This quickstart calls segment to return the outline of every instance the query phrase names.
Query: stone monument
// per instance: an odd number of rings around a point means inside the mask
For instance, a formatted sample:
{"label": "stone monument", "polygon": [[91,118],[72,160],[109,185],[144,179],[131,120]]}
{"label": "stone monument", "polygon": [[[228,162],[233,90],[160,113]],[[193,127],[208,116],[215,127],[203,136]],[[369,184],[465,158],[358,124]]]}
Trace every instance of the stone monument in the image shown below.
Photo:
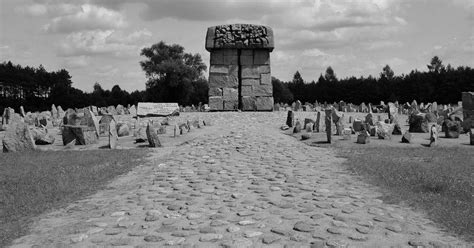
{"label": "stone monument", "polygon": [[227,110],[262,111],[272,111],[274,106],[270,64],[270,54],[274,47],[273,32],[271,27],[247,24],[234,24],[232,25],[221,25],[208,28],[205,47],[210,53],[209,86],[209,104],[210,110],[218,111]]}

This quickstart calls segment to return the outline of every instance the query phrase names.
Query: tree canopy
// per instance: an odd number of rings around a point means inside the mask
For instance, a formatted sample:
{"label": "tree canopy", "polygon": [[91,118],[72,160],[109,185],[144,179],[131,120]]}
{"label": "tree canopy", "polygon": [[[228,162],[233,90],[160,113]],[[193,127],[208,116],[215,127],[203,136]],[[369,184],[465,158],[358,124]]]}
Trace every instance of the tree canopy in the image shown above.
{"label": "tree canopy", "polygon": [[[203,74],[207,67],[203,62],[199,54],[195,54],[185,53],[183,47],[177,44],[169,45],[162,41],[158,43],[154,44],[150,47],[143,48],[140,55],[145,57],[145,60],[141,61],[140,64],[148,79],[146,86],[147,100],[161,102],[177,102],[183,105],[190,105],[193,99],[193,95],[203,90],[196,87],[202,87],[204,78]],[[203,97],[207,98],[207,93]]]}

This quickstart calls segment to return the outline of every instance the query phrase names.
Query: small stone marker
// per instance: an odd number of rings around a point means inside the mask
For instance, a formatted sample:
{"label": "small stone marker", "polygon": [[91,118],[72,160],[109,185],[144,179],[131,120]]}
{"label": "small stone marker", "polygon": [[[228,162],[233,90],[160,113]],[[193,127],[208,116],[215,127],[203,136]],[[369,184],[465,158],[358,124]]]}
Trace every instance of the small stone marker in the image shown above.
{"label": "small stone marker", "polygon": [[394,126],[393,130],[392,135],[401,135],[402,133],[400,125],[397,123],[395,123]]}
{"label": "small stone marker", "polygon": [[319,111],[317,111],[317,113],[315,125],[313,129],[314,129],[314,132],[320,132],[320,128],[322,127],[321,122],[322,121],[321,118],[321,112]]}
{"label": "small stone marker", "polygon": [[342,135],[343,133],[343,139],[346,140],[351,140],[351,136],[352,132],[351,128],[344,128]]}
{"label": "small stone marker", "polygon": [[474,145],[474,129],[470,129],[470,145]]}
{"label": "small stone marker", "polygon": [[118,143],[118,139],[117,128],[114,120],[112,120],[109,124],[109,148],[112,149],[116,149]]}
{"label": "small stone marker", "polygon": [[124,123],[118,123],[117,126],[117,131],[118,137],[129,136],[130,134],[130,129],[128,124]]}
{"label": "small stone marker", "polygon": [[394,126],[394,124],[388,124],[380,121],[376,123],[377,130],[377,134],[379,139],[391,139],[391,136],[393,132]]}
{"label": "small stone marker", "polygon": [[403,135],[401,141],[403,143],[411,143],[411,140],[412,136],[410,132],[408,131],[406,131]]}
{"label": "small stone marker", "polygon": [[303,128],[306,129],[307,124],[312,123],[310,124],[314,124],[315,121],[309,118],[305,118],[304,120],[304,124]]}
{"label": "small stone marker", "polygon": [[77,126],[69,125],[64,125],[62,130],[62,134],[63,144],[65,145],[69,144],[73,140],[75,140],[75,145],[85,145],[94,144],[98,142],[98,136],[95,127],[84,126],[80,126],[76,125]]}
{"label": "small stone marker", "polygon": [[362,144],[366,144],[370,143],[370,136],[368,132],[366,131],[362,131],[357,137],[357,143]]}
{"label": "small stone marker", "polygon": [[353,121],[353,117],[351,116],[349,116],[349,123],[352,123]]}
{"label": "small stone marker", "polygon": [[446,119],[443,124],[445,132],[445,137],[448,138],[458,138],[462,129],[461,124],[459,121],[452,121],[448,119]]}
{"label": "small stone marker", "polygon": [[149,122],[147,125],[146,132],[146,134],[148,141],[150,145],[150,147],[161,147],[161,144],[156,131],[155,130],[152,125],[151,126]]}
{"label": "small stone marker", "polygon": [[313,123],[308,123],[306,126],[306,132],[311,133],[309,132],[313,132]]}
{"label": "small stone marker", "polygon": [[331,143],[332,130],[331,126],[332,120],[332,109],[326,109],[325,112],[325,122],[327,138],[328,143]]}
{"label": "small stone marker", "polygon": [[299,120],[296,120],[294,130],[293,128],[293,133],[300,133],[302,128],[302,126]]}
{"label": "small stone marker", "polygon": [[363,127],[362,126],[362,121],[358,119],[355,119],[352,126],[355,132],[359,132],[362,131]]}
{"label": "small stone marker", "polygon": [[437,145],[438,135],[438,133],[436,125],[435,124],[431,126],[430,131],[430,142],[429,146],[432,147]]}
{"label": "small stone marker", "polygon": [[312,133],[304,133],[303,135],[302,133],[301,140],[305,140],[310,139],[312,135],[310,134]]}
{"label": "small stone marker", "polygon": [[294,118],[294,114],[293,111],[289,110],[288,113],[287,117],[286,124],[288,127],[293,127]]}

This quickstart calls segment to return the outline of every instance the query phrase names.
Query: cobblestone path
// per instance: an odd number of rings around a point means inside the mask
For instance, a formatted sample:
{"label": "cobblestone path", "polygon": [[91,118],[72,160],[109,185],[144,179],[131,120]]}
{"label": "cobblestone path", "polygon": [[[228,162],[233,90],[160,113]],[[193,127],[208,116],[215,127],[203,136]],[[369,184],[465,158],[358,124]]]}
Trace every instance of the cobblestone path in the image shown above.
{"label": "cobblestone path", "polygon": [[199,131],[203,133],[197,138],[175,148],[154,149],[150,164],[139,166],[130,173],[115,180],[109,188],[67,207],[45,215],[35,223],[31,234],[15,241],[14,247],[98,247],[118,246],[123,247],[316,247],[468,247],[465,243],[443,233],[421,214],[404,207],[387,204],[378,199],[380,193],[343,169],[340,164],[344,160],[336,157],[331,150],[307,146],[291,137],[282,134],[278,127],[285,119],[285,113],[220,113],[214,114],[214,126]]}

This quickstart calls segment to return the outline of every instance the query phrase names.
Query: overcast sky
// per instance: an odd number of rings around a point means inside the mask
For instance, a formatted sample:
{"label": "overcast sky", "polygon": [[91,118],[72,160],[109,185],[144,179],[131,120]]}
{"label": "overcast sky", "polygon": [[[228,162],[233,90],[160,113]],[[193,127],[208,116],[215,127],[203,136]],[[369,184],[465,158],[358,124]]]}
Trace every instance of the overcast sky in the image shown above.
{"label": "overcast sky", "polygon": [[106,90],[117,84],[125,90],[145,89],[146,77],[139,65],[141,48],[151,45],[162,40],[169,44],[177,43],[185,47],[185,52],[200,53],[205,63],[209,65],[209,53],[204,49],[207,27],[221,24],[242,23],[263,24],[274,28],[275,49],[271,55],[272,75],[282,80],[290,80],[297,69],[306,81],[316,80],[331,65],[338,77],[378,75],[386,63],[398,74],[408,73],[413,69],[424,71],[431,58],[437,54],[445,64],[474,66],[474,0],[464,0],[297,0],[293,1],[273,0],[79,0],[72,1],[60,0],[0,0],[0,62],[10,60],[16,64],[35,66],[42,64],[49,71],[64,68],[70,72],[75,87],[90,92],[95,82],[99,82]]}

